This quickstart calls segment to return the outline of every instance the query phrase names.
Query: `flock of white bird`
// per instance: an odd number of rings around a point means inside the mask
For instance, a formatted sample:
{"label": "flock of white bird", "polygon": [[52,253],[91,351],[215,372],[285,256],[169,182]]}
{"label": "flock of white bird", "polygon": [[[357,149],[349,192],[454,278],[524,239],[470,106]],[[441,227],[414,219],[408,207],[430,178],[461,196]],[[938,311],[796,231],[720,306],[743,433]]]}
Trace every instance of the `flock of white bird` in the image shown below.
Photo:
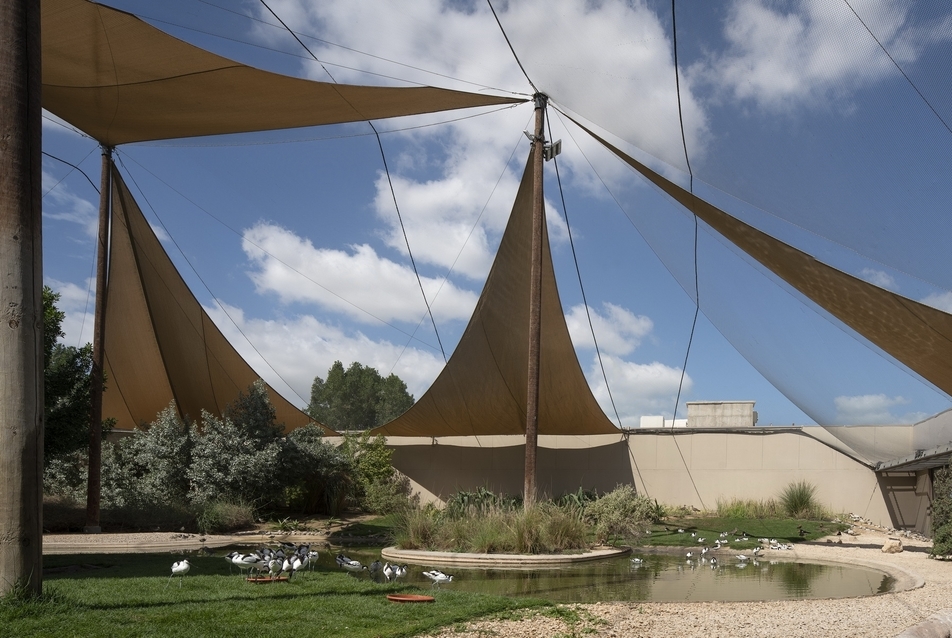
{"label": "flock of white bird", "polygon": [[[290,543],[282,543],[277,549],[262,547],[248,554],[232,551],[223,558],[232,566],[237,567],[241,575],[247,575],[249,579],[290,580],[296,572],[312,567],[319,555],[316,550],[311,550],[309,544],[297,545]],[[407,575],[408,565],[397,565],[376,560],[368,567],[340,552],[335,559],[338,566],[350,572],[368,571],[372,580],[390,582]],[[436,586],[453,581],[453,576],[436,569],[421,573]],[[183,578],[190,571],[191,565],[187,559],[173,563],[167,587],[175,576]]]}
{"label": "flock of white bird", "polygon": [[[723,532],[719,534],[719,538],[715,540],[713,546],[704,545],[706,538],[697,536],[697,532],[691,532],[690,536],[700,547],[698,551],[691,550],[686,552],[685,556],[687,564],[691,566],[710,564],[711,569],[716,569],[718,565],[718,558],[714,556],[706,557],[710,552],[728,547],[730,543],[731,532]],[[772,550],[793,550],[793,544],[779,543],[777,539],[759,538],[761,546],[753,549],[750,556],[740,553],[733,556],[738,567],[743,567],[753,559],[753,563],[757,564],[756,559],[761,556],[764,549],[768,548]],[[638,568],[644,564],[644,558],[634,557],[631,560],[632,567]],[[734,538],[733,542],[745,542],[750,539],[742,532]],[[685,529],[677,529],[678,533],[685,533]]]}

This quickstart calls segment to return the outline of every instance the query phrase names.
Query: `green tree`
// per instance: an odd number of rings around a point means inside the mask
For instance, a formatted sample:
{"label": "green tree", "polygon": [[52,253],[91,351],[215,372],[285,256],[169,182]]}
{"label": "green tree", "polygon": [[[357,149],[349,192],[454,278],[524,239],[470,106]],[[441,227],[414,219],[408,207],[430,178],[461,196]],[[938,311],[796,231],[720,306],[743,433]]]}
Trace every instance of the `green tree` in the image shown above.
{"label": "green tree", "polygon": [[55,306],[61,296],[50,288],[44,285],[42,294],[44,325],[44,353],[45,413],[44,454],[46,458],[69,453],[84,447],[89,441],[88,425],[90,406],[89,374],[92,366],[92,345],[87,344],[79,348],[58,343],[58,339],[64,336],[61,325],[66,315]]}
{"label": "green tree", "polygon": [[310,402],[307,412],[312,418],[337,430],[366,430],[383,424],[399,416],[413,405],[415,399],[408,392],[405,382],[393,373],[384,379],[373,367],[354,362],[345,370],[340,361],[335,361],[328,372],[326,381],[317,376],[312,385]]}
{"label": "green tree", "polygon": [[932,525],[933,537],[933,543],[932,556],[947,556],[952,555],[952,467],[946,466],[935,471],[933,478]]}

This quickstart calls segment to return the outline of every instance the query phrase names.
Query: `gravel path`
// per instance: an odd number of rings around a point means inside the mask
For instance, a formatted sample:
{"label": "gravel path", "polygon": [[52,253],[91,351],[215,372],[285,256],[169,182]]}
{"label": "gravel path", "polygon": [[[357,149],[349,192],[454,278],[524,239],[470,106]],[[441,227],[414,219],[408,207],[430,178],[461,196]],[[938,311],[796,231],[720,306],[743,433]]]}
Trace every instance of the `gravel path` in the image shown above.
{"label": "gravel path", "polygon": [[[792,551],[776,552],[781,558],[866,564],[891,573],[903,587],[913,589],[869,597],[823,600],[729,603],[601,603],[565,606],[559,618],[531,611],[518,620],[475,622],[448,628],[426,638],[486,638],[490,636],[525,638],[584,635],[614,637],[684,638],[689,637],[762,638],[891,637],[941,611],[952,609],[952,563],[929,559],[930,542],[902,537],[904,552],[889,555],[880,551],[888,535],[885,530],[856,527],[860,535],[836,537],[809,544],[800,544]],[[44,535],[44,552],[49,555],[82,552],[159,551],[221,546],[239,542],[266,542],[286,538],[294,542],[324,542],[326,537],[318,535],[288,537],[274,534],[223,536],[165,533],[142,533],[138,534]],[[578,617],[575,622],[566,622],[565,618]]]}

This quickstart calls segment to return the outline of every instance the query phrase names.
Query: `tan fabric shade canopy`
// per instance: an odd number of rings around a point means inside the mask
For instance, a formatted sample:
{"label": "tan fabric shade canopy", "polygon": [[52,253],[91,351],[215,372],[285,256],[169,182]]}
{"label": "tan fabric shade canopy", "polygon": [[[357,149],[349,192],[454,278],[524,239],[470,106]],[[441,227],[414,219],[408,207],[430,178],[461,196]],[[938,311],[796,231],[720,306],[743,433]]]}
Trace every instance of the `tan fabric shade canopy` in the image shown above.
{"label": "tan fabric shade canopy", "polygon": [[[457,436],[523,434],[525,430],[527,391],[532,194],[531,154],[499,249],[473,315],[448,363],[429,389],[407,412],[390,423],[375,429],[372,433],[390,436]],[[540,389],[538,433],[553,435],[580,435],[618,433],[617,429],[607,418],[595,400],[579,365],[567,328],[558,294],[547,235],[544,230],[543,237]]]}
{"label": "tan fabric shade canopy", "polygon": [[42,41],[43,107],[108,146],[141,141],[281,129],[368,120],[481,106],[519,103],[526,100],[427,87],[374,87],[331,84],[289,77],[252,68],[203,50],[172,37],[128,13],[82,0],[42,0]]}
{"label": "tan fabric shade canopy", "polygon": [[845,324],[944,392],[952,395],[952,315],[881,288],[836,269],[795,248],[776,239],[733,217],[668,180],[576,122],[580,126],[624,161],[722,235],[760,263]]}
{"label": "tan fabric shade canopy", "polygon": [[[189,289],[164,250],[118,172],[113,165],[112,170],[113,225],[105,317],[106,330],[105,355],[106,390],[103,395],[103,418],[117,418],[117,428],[127,430],[154,420],[158,412],[174,401],[182,415],[198,419],[203,408],[219,417],[224,409],[260,377],[242,358],[210,319]],[[313,421],[268,386],[269,397],[276,410],[277,421],[290,430]]]}

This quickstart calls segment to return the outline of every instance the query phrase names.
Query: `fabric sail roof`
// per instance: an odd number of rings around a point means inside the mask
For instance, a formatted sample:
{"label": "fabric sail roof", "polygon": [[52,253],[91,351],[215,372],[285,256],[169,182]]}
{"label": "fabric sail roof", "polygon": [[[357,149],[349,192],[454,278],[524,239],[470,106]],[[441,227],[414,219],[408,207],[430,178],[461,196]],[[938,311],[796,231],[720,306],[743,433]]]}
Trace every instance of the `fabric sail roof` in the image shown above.
{"label": "fabric sail roof", "polygon": [[502,97],[429,87],[382,87],[339,85],[290,77],[256,69],[203,50],[168,35],[131,14],[83,0],[42,0],[42,43],[43,107],[108,146],[141,141],[271,130],[378,119],[456,109],[524,102],[524,98]]}
{"label": "fabric sail roof", "polygon": [[848,326],[946,393],[952,394],[952,315],[874,285],[827,265],[813,257],[739,220],[670,181],[579,124],[584,129],[620,158],[726,238],[775,274]]}
{"label": "fabric sail roof", "polygon": [[[105,315],[105,358],[106,390],[103,395],[103,418],[117,418],[117,428],[127,430],[155,419],[157,413],[174,401],[182,415],[197,419],[203,409],[217,415],[260,378],[221,333],[193,295],[169,258],[114,165],[112,175],[113,226]],[[314,421],[268,386],[268,394],[276,412],[276,418],[288,431]],[[328,434],[335,433],[322,425]]]}
{"label": "fabric sail roof", "polygon": [[[531,153],[497,254],[473,314],[451,358],[427,392],[405,413],[390,423],[374,429],[371,433],[389,436],[456,436],[524,434],[526,422],[532,201]],[[578,362],[567,328],[556,284],[547,232],[543,229],[540,388],[538,433],[550,435],[584,435],[618,433],[617,429],[607,418],[593,396]]]}

